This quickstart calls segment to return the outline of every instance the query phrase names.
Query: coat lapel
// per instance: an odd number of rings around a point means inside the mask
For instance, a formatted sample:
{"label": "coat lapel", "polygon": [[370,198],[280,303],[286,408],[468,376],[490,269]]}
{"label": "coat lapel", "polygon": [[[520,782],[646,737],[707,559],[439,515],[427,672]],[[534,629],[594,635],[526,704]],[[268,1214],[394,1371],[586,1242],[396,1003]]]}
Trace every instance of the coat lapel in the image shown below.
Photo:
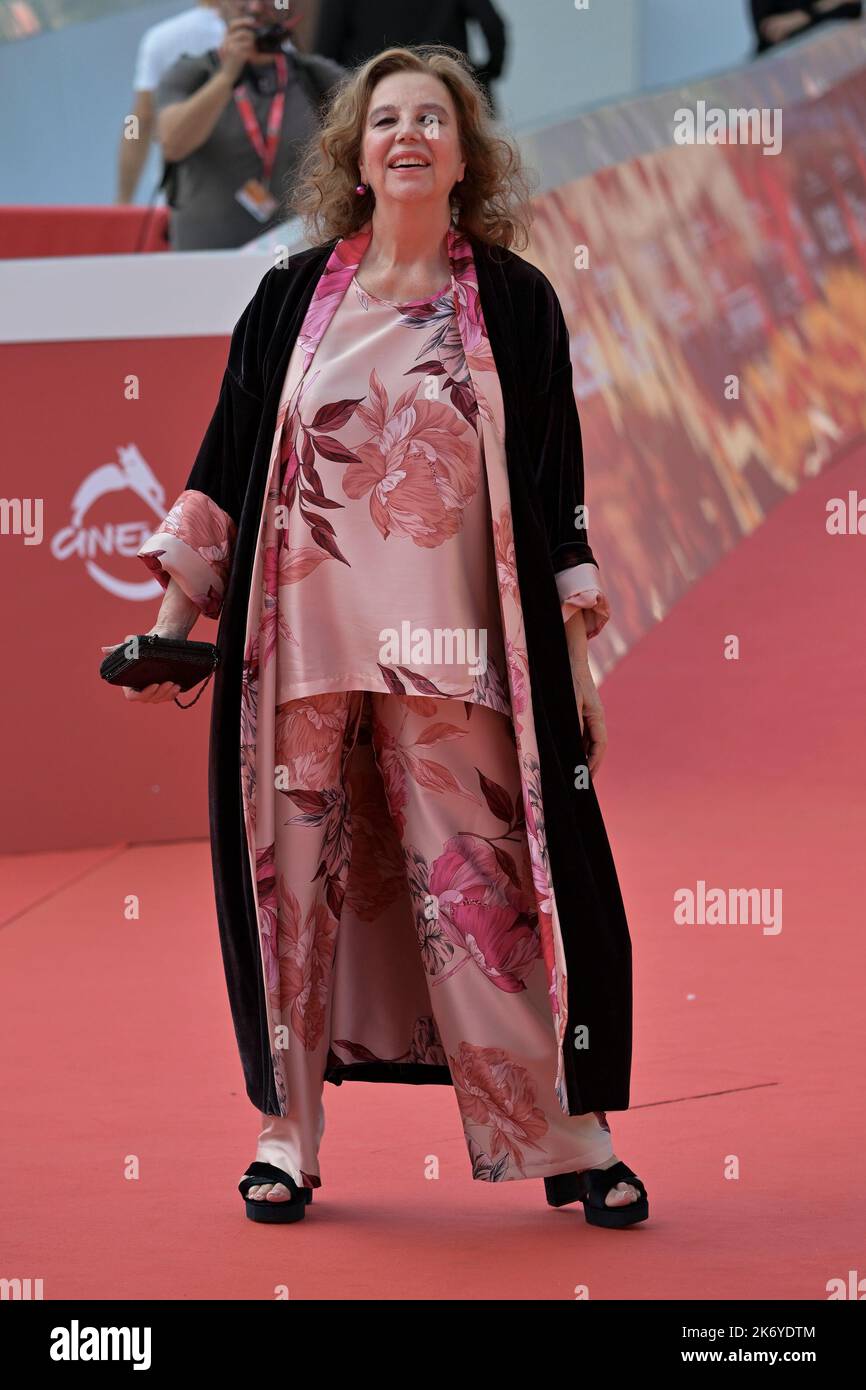
{"label": "coat lapel", "polygon": [[501,385],[481,303],[474,255],[467,237],[457,234],[452,237],[458,324],[481,418],[483,453],[491,506],[500,608],[506,652],[511,705],[543,956],[548,974],[550,1003],[557,1040],[558,1064],[555,1085],[561,1108],[568,1113],[563,1074],[562,1043],[567,1025],[567,996],[564,952],[546,845],[545,819],[542,799],[538,746],[534,720],[524,622],[516,564],[506,444],[505,413]]}

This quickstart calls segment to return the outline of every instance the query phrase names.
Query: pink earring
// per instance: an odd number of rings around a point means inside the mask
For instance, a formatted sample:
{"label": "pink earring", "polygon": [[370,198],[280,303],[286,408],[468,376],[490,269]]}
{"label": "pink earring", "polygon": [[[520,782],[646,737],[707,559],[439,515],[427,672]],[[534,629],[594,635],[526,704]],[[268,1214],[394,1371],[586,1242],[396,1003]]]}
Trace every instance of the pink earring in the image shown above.
{"label": "pink earring", "polygon": [[367,191],[367,185],[361,181],[356,187],[355,190],[356,195],[361,196]]}

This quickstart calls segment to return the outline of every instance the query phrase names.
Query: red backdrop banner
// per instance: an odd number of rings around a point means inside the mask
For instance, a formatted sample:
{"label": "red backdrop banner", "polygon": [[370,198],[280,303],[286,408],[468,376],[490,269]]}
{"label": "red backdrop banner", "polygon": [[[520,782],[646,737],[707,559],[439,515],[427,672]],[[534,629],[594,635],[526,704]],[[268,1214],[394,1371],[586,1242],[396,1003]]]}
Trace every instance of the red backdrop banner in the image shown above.
{"label": "red backdrop banner", "polygon": [[0,259],[21,259],[163,252],[168,250],[168,210],[165,206],[145,207],[134,206],[112,207],[48,207],[19,205],[0,208]]}
{"label": "red backdrop banner", "polygon": [[[866,435],[866,98],[862,71],[812,102],[784,109],[782,152],[769,156],[756,144],[673,146],[564,185],[539,199],[530,255],[556,285],[571,329],[575,393],[580,410],[586,464],[589,534],[612,601],[612,618],[590,647],[598,670],[606,672],[697,578],[761,523],[769,510]],[[821,512],[814,523],[823,532],[827,518]]]}
{"label": "red backdrop banner", "polygon": [[[37,544],[23,534],[4,534],[0,548],[3,590],[11,619],[3,697],[5,783],[2,837],[3,852],[200,836],[207,833],[206,749],[210,686],[192,708],[136,706],[99,678],[100,647],[152,627],[163,591],[135,552],[165,514],[184,483],[212,409],[225,360],[225,339],[163,340],[10,345],[0,348],[0,366],[7,403],[4,413],[4,496],[41,502],[41,538],[35,528],[38,506],[32,506],[30,528]],[[217,623],[202,616],[191,636],[214,641]],[[138,378],[139,399],[129,399],[130,377]]]}

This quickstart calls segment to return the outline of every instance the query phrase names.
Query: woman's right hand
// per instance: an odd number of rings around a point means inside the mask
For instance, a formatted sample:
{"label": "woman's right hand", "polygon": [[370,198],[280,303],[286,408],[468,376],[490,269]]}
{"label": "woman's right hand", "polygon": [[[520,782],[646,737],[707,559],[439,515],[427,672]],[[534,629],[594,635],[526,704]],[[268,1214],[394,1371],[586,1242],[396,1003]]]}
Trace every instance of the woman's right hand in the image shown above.
{"label": "woman's right hand", "polygon": [[[173,700],[182,688],[176,683],[165,682],[152,684],[140,690],[125,686],[121,688],[126,699],[143,703],[157,703]],[[176,638],[185,640],[188,634],[188,629],[172,628],[157,623],[146,635],[155,635],[167,638]],[[131,639],[129,634],[122,642],[102,647],[103,654],[107,654]]]}

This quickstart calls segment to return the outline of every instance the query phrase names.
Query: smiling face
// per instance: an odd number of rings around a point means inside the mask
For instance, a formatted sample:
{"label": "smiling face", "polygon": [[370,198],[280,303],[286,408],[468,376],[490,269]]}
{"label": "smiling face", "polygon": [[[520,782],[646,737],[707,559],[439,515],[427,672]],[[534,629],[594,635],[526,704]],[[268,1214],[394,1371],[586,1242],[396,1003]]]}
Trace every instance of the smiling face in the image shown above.
{"label": "smiling face", "polygon": [[447,206],[452,189],[465,173],[455,106],[446,84],[431,74],[407,71],[390,74],[378,82],[372,91],[364,126],[359,162],[361,178],[373,191],[377,202],[422,202]]}

